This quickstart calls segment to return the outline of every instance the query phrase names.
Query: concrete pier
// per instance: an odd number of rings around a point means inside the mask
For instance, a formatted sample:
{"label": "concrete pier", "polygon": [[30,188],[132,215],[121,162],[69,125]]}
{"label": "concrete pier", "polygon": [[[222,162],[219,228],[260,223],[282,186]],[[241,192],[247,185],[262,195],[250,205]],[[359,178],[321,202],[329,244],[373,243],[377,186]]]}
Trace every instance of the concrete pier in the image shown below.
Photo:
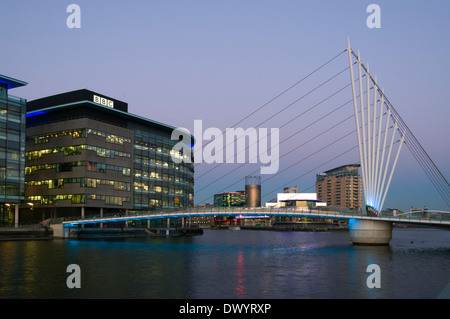
{"label": "concrete pier", "polygon": [[389,245],[390,241],[392,237],[392,223],[387,221],[365,220],[349,219],[349,228],[350,238],[353,244],[368,245]]}

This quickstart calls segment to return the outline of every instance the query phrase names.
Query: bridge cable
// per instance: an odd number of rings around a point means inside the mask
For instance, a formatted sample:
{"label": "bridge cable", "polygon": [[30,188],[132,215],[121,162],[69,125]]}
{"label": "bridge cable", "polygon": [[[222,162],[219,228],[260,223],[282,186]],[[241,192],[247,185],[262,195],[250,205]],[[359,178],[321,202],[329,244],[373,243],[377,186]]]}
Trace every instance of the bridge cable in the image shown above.
{"label": "bridge cable", "polygon": [[[351,116],[334,125],[321,133],[310,139],[301,145],[300,145],[286,153],[281,156],[280,159],[295,150],[305,145],[325,133],[330,131],[339,125],[343,124],[346,121],[354,117],[354,115],[351,115]],[[356,130],[351,131],[353,132],[348,133],[345,135],[324,147],[312,154],[311,154],[292,165],[289,168],[312,156],[325,149],[333,145],[351,134],[353,134]],[[248,163],[244,163],[230,172],[229,172],[225,174],[221,177],[222,178],[226,176],[235,171],[243,166]],[[207,185],[198,191],[199,192],[214,183],[218,180],[220,180],[220,178],[219,178],[212,182]],[[228,186],[227,188],[228,188],[241,181],[239,180],[234,183]],[[285,169],[281,172],[277,173],[273,175],[269,179],[280,173],[281,173],[287,169]],[[251,173],[252,174],[256,173],[259,169],[258,169]],[[207,199],[204,200],[199,203],[204,203]],[[332,113],[331,111],[330,114]]]}
{"label": "bridge cable", "polygon": [[[281,158],[293,151],[303,146],[318,137],[329,131],[348,120],[354,117],[354,113],[351,116],[338,123],[312,138],[301,145],[284,154],[279,158]],[[351,134],[357,130],[353,130],[353,131],[342,137],[318,151],[313,154],[308,156],[307,158],[324,149],[330,146],[346,137]],[[221,177],[222,178],[226,176],[235,171],[243,166],[248,163],[244,163]],[[338,109],[347,104],[353,100],[350,101],[342,105],[330,112],[322,118],[319,121],[334,112]],[[296,165],[302,161],[306,159],[305,158],[288,167],[289,168]],[[228,186],[223,191],[241,181],[239,180],[234,183]],[[276,175],[281,173],[287,169],[284,170],[273,175],[269,179],[273,178]],[[209,184],[205,187],[198,191],[199,192],[215,182],[215,181]],[[307,128],[304,128],[299,131],[291,136],[291,137],[296,134]],[[251,173],[252,174],[257,173],[258,169]],[[205,199],[199,203],[204,203],[207,199]],[[329,162],[328,160],[327,162],[319,166],[319,167]],[[318,122],[318,121],[309,125],[310,126]],[[286,139],[280,143],[281,145]],[[220,179],[219,177],[216,181]]]}
{"label": "bridge cable", "polygon": [[413,134],[406,124],[392,105],[385,97],[390,108],[393,113],[394,118],[398,119],[399,125],[399,130],[402,129],[405,133],[405,143],[418,163],[422,168],[438,192],[450,208],[450,204],[449,185],[447,181]]}
{"label": "bridge cable", "polygon": [[[299,101],[315,91],[335,78],[341,74],[349,69],[349,67],[347,67],[333,76],[310,91],[304,95],[293,102],[289,104],[275,114],[271,116],[257,125],[255,126],[258,127],[260,126],[269,120],[273,119],[275,116],[280,114]],[[228,146],[234,143],[234,139],[233,142],[231,142],[224,147],[222,147],[222,150]],[[220,165],[224,163],[219,163],[216,167]]]}
{"label": "bridge cable", "polygon": [[[339,125],[352,118],[355,115],[351,115],[351,116],[347,118],[339,123],[333,126],[327,130],[319,134],[293,149],[286,153],[281,156],[278,160],[282,158],[290,153],[295,150],[305,145],[315,139],[326,133]],[[241,165],[229,172],[228,172],[221,177],[222,178],[226,176],[247,164],[249,163],[243,163]],[[331,143],[325,147],[320,150],[318,151],[320,151],[330,146],[336,142],[337,142],[343,138],[348,136],[350,134],[355,132],[355,130],[343,137]],[[221,179],[219,178],[205,186],[196,192],[199,192],[206,188],[217,181]],[[256,169],[255,171],[250,174],[251,175],[257,172],[260,169]],[[308,156],[307,158],[315,154],[314,152],[313,154]],[[279,173],[275,173],[277,174],[271,175],[274,176]],[[298,164],[299,162],[295,163]]]}
{"label": "bridge cable", "polygon": [[[310,127],[324,119],[338,110],[343,107],[350,103],[353,100],[350,100],[329,112],[318,120],[309,124],[308,126],[302,128],[279,143],[278,145],[280,145],[294,136]],[[302,146],[327,132],[341,124],[347,120],[353,117],[355,115],[351,115],[351,116],[347,118],[335,125],[334,125],[313,138],[312,138],[303,144],[284,154],[279,158],[281,158]],[[221,178],[226,176],[247,164],[247,162],[242,164],[238,167],[227,173],[221,177]],[[221,179],[219,178],[205,186],[195,192],[199,192]],[[200,177],[211,171],[217,167],[214,167],[202,175]],[[282,127],[288,123],[285,123]],[[252,174],[258,171],[258,170],[252,173]],[[341,88],[338,92],[342,90]],[[328,98],[322,101],[323,102]]]}
{"label": "bridge cable", "polygon": [[[375,80],[369,75],[372,82],[376,84],[379,93],[384,96],[386,105],[391,109],[393,118],[399,122],[399,132],[402,128],[405,138],[405,143],[414,157],[446,203],[450,208],[450,188],[449,183],[437,167],[431,158],[422,146],[409,128],[398,113],[384,93],[379,87]],[[368,75],[368,70],[362,63],[361,65]],[[352,55],[358,59],[358,57],[352,49]]]}
{"label": "bridge cable", "polygon": [[[283,127],[300,117],[329,99],[342,91],[350,86],[352,84],[348,84],[348,85],[340,89],[313,106],[308,109],[280,126],[281,129]],[[325,118],[339,109],[345,106],[350,103],[351,103],[352,99],[336,108],[315,122],[312,123],[293,134],[288,137],[278,144],[279,145],[280,145],[304,130],[315,124],[316,124],[321,120]],[[217,168],[220,165],[216,165],[196,178],[196,180],[198,180],[205,175],[210,172]],[[252,146],[258,143],[256,142],[254,143],[249,145],[244,149],[239,151],[236,155],[240,154],[240,153],[244,152]],[[246,164],[248,163],[243,163]]]}
{"label": "bridge cable", "polygon": [[[346,49],[341,52],[317,68],[301,79],[279,94],[264,104],[254,111],[243,118],[233,125],[234,126],[238,125],[239,124],[243,121],[262,109],[295,87],[327,65],[336,59],[341,55],[347,51],[347,49]],[[208,145],[212,140],[208,141],[204,146]],[[195,163],[194,168],[197,165],[201,163]],[[220,135],[219,136],[223,135],[223,133]]]}
{"label": "bridge cable", "polygon": [[[320,167],[326,164],[343,155],[351,151],[357,147],[359,146],[357,144],[356,146],[351,148],[344,152],[338,155],[332,159],[307,172],[300,176],[284,184],[284,185],[288,185],[289,183],[293,182],[297,179],[301,178],[315,170]],[[275,191],[280,188],[276,188],[272,190],[273,191],[267,193],[263,196],[261,197],[267,196],[271,193]],[[399,143],[399,140],[393,143],[395,144]],[[310,186],[308,189],[309,189],[315,186],[314,184],[314,186]],[[355,164],[360,164],[360,162],[356,162]],[[295,195],[294,195],[290,198],[294,198]],[[353,133],[357,130],[354,130],[354,131],[350,133]],[[386,149],[390,147],[388,146],[386,146]],[[393,127],[391,125],[391,127],[389,129]]]}

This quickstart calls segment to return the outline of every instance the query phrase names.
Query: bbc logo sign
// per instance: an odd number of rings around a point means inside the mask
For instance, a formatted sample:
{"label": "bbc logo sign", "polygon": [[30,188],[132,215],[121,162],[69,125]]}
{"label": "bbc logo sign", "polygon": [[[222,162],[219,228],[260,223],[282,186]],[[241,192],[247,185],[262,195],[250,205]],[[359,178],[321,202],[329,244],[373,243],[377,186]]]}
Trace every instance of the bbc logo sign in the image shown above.
{"label": "bbc logo sign", "polygon": [[105,98],[95,95],[94,94],[93,100],[95,103],[112,108],[114,108],[114,102]]}

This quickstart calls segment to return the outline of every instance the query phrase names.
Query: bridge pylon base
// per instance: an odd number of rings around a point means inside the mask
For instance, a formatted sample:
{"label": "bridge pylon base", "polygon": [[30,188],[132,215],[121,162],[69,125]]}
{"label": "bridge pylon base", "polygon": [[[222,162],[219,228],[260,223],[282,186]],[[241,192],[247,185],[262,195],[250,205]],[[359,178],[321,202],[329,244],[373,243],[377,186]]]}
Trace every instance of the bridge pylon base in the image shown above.
{"label": "bridge pylon base", "polygon": [[351,219],[349,222],[350,239],[354,244],[359,245],[389,245],[390,241],[392,237],[392,223],[385,221],[367,220],[363,220]]}

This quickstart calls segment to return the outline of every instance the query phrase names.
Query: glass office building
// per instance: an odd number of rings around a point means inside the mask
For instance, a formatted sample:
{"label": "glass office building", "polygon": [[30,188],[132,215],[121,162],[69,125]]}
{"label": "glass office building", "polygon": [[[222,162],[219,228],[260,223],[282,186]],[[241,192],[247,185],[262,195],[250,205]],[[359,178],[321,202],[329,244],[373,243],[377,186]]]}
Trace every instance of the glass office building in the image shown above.
{"label": "glass office building", "polygon": [[246,192],[242,191],[237,191],[235,192],[229,192],[219,193],[214,195],[214,206],[217,207],[240,207],[245,206],[246,202]]}
{"label": "glass office building", "polygon": [[17,225],[18,221],[15,217],[18,217],[19,204],[24,201],[24,184],[25,160],[24,156],[25,150],[25,128],[26,100],[9,94],[8,90],[27,85],[25,82],[2,75],[0,75],[0,226],[8,226]]}
{"label": "glass office building", "polygon": [[182,159],[185,155],[172,149],[179,140],[171,140],[173,127],[128,113],[128,104],[124,102],[87,90],[78,90],[28,102],[26,138],[26,201],[30,209],[23,216],[28,219],[40,219],[70,216],[98,216],[104,214],[125,214],[132,210],[158,210],[179,208],[184,209],[193,205],[194,161],[177,163],[172,160],[172,155]]}

